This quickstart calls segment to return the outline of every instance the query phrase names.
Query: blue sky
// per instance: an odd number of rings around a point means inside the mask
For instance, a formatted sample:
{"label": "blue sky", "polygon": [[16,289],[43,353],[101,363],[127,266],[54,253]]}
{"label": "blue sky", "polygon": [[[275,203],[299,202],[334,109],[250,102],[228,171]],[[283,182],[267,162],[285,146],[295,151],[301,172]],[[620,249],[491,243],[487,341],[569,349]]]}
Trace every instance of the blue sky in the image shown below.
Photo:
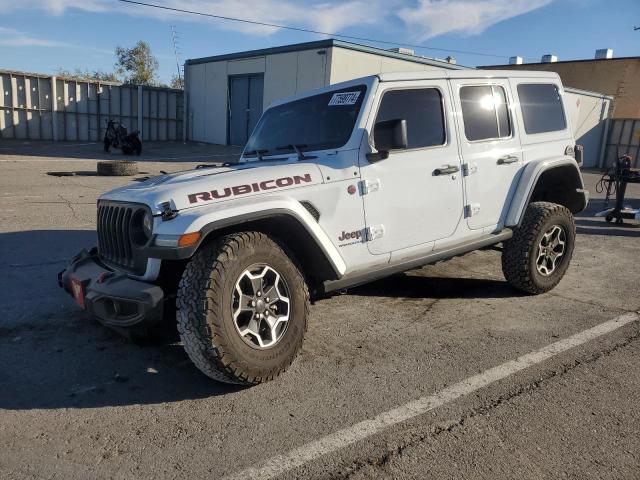
{"label": "blue sky", "polygon": [[[506,63],[508,56],[516,54],[537,62],[544,53],[554,53],[562,60],[592,58],[596,48],[613,48],[616,57],[640,55],[640,32],[632,29],[640,24],[640,0],[267,0],[146,0],[152,3],[348,35],[370,37],[400,44],[409,43],[448,49],[484,52],[502,57],[487,57],[451,52],[461,64],[472,66]],[[131,46],[141,39],[149,42],[160,63],[160,80],[168,82],[176,68],[171,42],[170,26],[175,25],[180,36],[179,43],[182,60],[212,55],[327,38],[321,35],[254,26],[173,13],[121,3],[115,0],[0,0],[0,68],[47,73],[62,69],[113,70],[115,45]],[[415,49],[418,54],[442,58],[448,56],[447,52]]]}

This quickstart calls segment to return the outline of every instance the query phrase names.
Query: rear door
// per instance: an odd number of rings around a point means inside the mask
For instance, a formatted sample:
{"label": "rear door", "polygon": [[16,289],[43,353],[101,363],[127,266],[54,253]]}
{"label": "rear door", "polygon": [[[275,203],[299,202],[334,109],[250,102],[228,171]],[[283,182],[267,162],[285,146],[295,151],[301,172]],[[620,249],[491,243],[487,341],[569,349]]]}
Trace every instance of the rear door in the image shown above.
{"label": "rear door", "polygon": [[[375,238],[367,244],[371,254],[382,254],[423,245],[427,249],[430,242],[449,237],[454,233],[462,217],[463,196],[459,157],[447,80],[434,80],[427,82],[409,82],[382,84],[376,95],[374,113],[369,121],[368,131],[372,133],[375,122],[397,119],[406,119],[408,135],[408,149],[391,151],[389,158],[371,163],[367,158],[365,149],[361,149],[360,158],[361,172],[364,184],[368,186],[363,197],[367,227],[374,233]],[[373,137],[368,140],[373,144]]]}
{"label": "rear door", "polygon": [[462,155],[465,191],[466,195],[465,213],[469,229],[479,229],[498,226],[503,224],[520,175],[523,161],[523,155],[518,132],[514,125],[513,97],[508,80],[504,79],[478,80],[451,80],[456,109],[459,113],[460,149]]}

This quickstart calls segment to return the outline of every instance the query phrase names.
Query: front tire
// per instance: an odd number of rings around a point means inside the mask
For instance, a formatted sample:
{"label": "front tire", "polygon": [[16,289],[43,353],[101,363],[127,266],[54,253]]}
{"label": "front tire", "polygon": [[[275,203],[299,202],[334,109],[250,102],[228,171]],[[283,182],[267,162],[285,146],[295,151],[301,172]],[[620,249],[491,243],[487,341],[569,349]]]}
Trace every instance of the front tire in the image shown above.
{"label": "front tire", "polygon": [[556,286],[563,277],[570,263],[575,243],[575,223],[572,213],[564,206],[547,202],[533,202],[527,208],[522,224],[515,230],[512,238],[504,243],[504,247],[502,255],[502,269],[506,279],[515,288],[530,294],[539,294],[547,292]]}
{"label": "front tire", "polygon": [[309,294],[304,278],[294,263],[273,239],[260,232],[243,232],[222,237],[215,243],[201,247],[188,264],[180,282],[177,297],[177,326],[186,352],[195,365],[208,376],[221,382],[253,385],[274,379],[289,367],[299,352],[306,332],[309,304]]}

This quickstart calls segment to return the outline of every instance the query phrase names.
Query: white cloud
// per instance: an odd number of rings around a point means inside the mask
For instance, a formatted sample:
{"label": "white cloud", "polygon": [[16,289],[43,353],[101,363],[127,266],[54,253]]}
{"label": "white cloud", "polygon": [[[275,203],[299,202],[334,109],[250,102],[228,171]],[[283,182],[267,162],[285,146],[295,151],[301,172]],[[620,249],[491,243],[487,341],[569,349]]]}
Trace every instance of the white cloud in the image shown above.
{"label": "white cloud", "polygon": [[[540,8],[555,0],[325,0],[321,3],[313,0],[146,0],[159,5],[228,17],[232,17],[274,24],[282,24],[331,33],[336,33],[353,26],[383,24],[393,17],[400,18],[420,41],[449,33],[468,35],[479,34],[496,23]],[[58,16],[70,10],[79,10],[91,12],[120,12],[134,16],[155,18],[168,21],[212,21],[222,28],[257,35],[269,35],[276,32],[278,28],[231,21],[221,20],[138,5],[122,3],[114,0],[0,0],[0,11],[4,13],[20,9],[39,9]]]}
{"label": "white cloud", "polygon": [[419,0],[418,4],[412,7],[406,7],[401,9],[398,14],[403,21],[412,29],[419,40],[424,40],[448,33],[456,33],[466,35],[480,34],[488,28],[497,23],[529,12],[541,8],[554,0]]}
{"label": "white cloud", "polygon": [[114,51],[84,45],[80,45],[57,40],[35,37],[28,33],[14,29],[0,26],[0,47],[34,47],[57,48],[80,49],[86,51],[91,51],[103,55],[107,54],[112,55]]}
{"label": "white cloud", "polygon": [[[391,2],[383,0],[358,0],[336,1],[329,3],[304,3],[293,0],[154,0],[149,2],[170,7],[228,17],[232,17],[274,24],[286,24],[331,33],[356,25],[371,24],[381,20],[386,14]],[[68,10],[81,10],[93,12],[112,12],[116,10],[130,15],[151,17],[165,20],[216,21],[215,19],[137,5],[104,0],[0,0],[0,11],[9,11],[21,9],[40,9],[59,16]],[[266,35],[276,32],[277,28],[230,21],[220,21],[219,25],[227,29],[261,35]]]}
{"label": "white cloud", "polygon": [[66,47],[70,46],[68,43],[40,38],[33,37],[28,34],[12,28],[0,27],[0,46],[23,47]]}

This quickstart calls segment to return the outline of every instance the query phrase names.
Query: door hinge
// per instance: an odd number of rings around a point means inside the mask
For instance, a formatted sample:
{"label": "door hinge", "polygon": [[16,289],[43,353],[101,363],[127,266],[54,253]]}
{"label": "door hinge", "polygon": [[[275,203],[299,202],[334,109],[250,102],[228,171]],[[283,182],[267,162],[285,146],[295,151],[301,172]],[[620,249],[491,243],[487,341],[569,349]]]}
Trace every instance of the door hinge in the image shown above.
{"label": "door hinge", "polygon": [[374,180],[362,180],[360,183],[360,190],[362,195],[364,195],[380,190],[381,186],[381,182],[379,178]]}
{"label": "door hinge", "polygon": [[465,217],[471,217],[477,215],[480,211],[480,204],[478,203],[473,203],[471,204],[465,205],[464,209]]}
{"label": "door hinge", "polygon": [[385,233],[385,229],[384,225],[380,224],[381,225],[376,225],[368,227],[367,227],[365,231],[366,235],[366,240],[369,241],[375,240],[375,239],[383,237]]}
{"label": "door hinge", "polygon": [[462,165],[462,170],[463,176],[468,176],[477,172],[478,168],[477,162],[476,164],[475,162],[470,164],[466,163]]}

